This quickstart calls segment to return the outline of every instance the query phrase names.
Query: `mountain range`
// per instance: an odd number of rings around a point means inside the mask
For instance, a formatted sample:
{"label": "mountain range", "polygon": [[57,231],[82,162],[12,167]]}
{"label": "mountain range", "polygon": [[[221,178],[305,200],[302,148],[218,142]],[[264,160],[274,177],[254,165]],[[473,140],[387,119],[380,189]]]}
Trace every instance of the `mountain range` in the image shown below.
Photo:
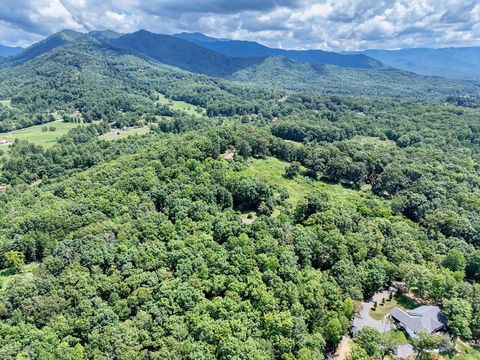
{"label": "mountain range", "polygon": [[[82,78],[84,82],[93,81],[97,77],[107,81],[111,69],[104,69],[121,58],[136,59],[133,68],[160,67],[164,73],[166,65],[185,71],[250,85],[259,85],[280,89],[356,95],[431,97],[440,97],[478,93],[480,87],[478,83],[453,80],[437,77],[423,76],[397,69],[363,54],[340,54],[321,51],[294,51],[269,48],[253,42],[211,38],[199,33],[185,33],[174,35],[156,34],[143,30],[128,34],[122,34],[111,31],[96,31],[84,34],[69,29],[52,35],[12,56],[0,60],[0,86],[9,83],[11,88],[21,78],[28,79],[30,84],[36,80],[35,73],[43,68],[48,69],[51,84],[60,79],[78,76],[88,69],[90,76]],[[115,76],[119,78],[132,76],[125,67],[115,67]],[[72,64],[76,70],[67,76],[61,69],[72,71]],[[91,55],[92,44],[95,44],[95,55]],[[25,66],[34,60],[36,67]],[[139,65],[139,60],[145,64]]]}
{"label": "mountain range", "polygon": [[3,45],[0,44],[0,57],[7,57],[12,56],[22,51],[23,49],[20,47],[11,47]]}
{"label": "mountain range", "polygon": [[394,50],[366,50],[361,53],[378,60],[385,64],[399,69],[413,72],[424,75],[435,76],[440,76],[453,79],[472,80],[480,81],[480,47],[465,47],[461,48],[440,48],[436,49],[424,48],[418,48]]}
{"label": "mountain range", "polygon": [[[253,41],[235,40],[210,37],[198,32],[185,32],[173,35],[156,34],[143,30],[130,34],[123,34],[110,30],[89,32],[88,35],[102,42],[118,47],[135,51],[163,63],[179,67],[189,71],[215,76],[225,77],[250,66],[257,65],[269,56],[279,56],[301,63],[328,65],[334,65],[342,68],[380,70],[396,69],[415,73],[420,75],[445,77],[450,79],[476,81],[480,81],[480,47],[446,48],[417,48],[393,50],[369,50],[338,53],[319,50],[290,50],[271,48]],[[85,34],[71,30],[63,30],[25,49],[0,45],[0,64],[11,66],[28,61],[43,53],[69,42]]]}
{"label": "mountain range", "polygon": [[265,58],[243,57],[232,57],[216,52],[192,42],[183,39],[168,35],[155,34],[144,30],[141,30],[134,33],[124,35],[115,39],[107,40],[107,44],[111,45],[115,47],[136,52],[162,63],[178,67],[191,72],[204,74],[212,76],[225,77],[231,75],[240,70],[261,62]]}
{"label": "mountain range", "polygon": [[181,33],[174,36],[199,44],[204,47],[231,57],[257,57],[280,56],[296,61],[301,62],[317,64],[324,64],[335,65],[343,67],[369,69],[380,69],[388,67],[379,61],[363,54],[342,54],[317,50],[289,50],[270,48],[255,42],[212,38],[200,33]]}

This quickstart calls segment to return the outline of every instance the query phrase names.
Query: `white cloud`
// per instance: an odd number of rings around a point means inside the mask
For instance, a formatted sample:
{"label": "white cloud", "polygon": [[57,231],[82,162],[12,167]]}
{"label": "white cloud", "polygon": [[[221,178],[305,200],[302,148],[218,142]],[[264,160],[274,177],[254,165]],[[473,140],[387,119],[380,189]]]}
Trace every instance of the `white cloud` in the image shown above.
{"label": "white cloud", "polygon": [[480,45],[480,5],[477,0],[259,0],[16,0],[0,7],[0,43],[23,45],[65,28],[85,31],[108,28],[123,32],[130,32],[143,28],[155,32],[170,33],[182,31],[200,31],[215,36],[254,40],[273,46],[282,46],[288,48],[319,48],[337,50],[353,50],[367,48],[396,48],[403,47]]}

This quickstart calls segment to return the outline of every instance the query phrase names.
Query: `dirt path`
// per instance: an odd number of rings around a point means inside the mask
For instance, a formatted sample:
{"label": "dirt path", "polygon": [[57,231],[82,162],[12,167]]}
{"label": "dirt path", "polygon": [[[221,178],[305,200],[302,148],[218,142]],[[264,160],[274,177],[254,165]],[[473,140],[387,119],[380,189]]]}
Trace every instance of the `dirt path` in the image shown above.
{"label": "dirt path", "polygon": [[333,360],[345,360],[347,356],[351,350],[352,344],[352,340],[349,336],[344,336],[341,341],[333,358]]}

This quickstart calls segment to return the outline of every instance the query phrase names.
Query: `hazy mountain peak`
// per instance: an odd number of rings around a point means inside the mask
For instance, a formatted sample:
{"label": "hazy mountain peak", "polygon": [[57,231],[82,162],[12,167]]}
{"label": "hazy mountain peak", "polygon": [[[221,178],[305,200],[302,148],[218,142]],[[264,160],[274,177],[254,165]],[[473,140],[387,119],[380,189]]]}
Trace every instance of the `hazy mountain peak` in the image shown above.
{"label": "hazy mountain peak", "polygon": [[172,35],[186,40],[193,41],[203,42],[203,43],[207,42],[228,41],[230,40],[228,39],[211,37],[199,32],[184,32]]}
{"label": "hazy mountain peak", "polygon": [[92,31],[87,34],[88,35],[96,39],[104,42],[109,40],[118,38],[124,35],[123,33],[115,32],[117,31],[107,30],[98,30],[96,31]]}
{"label": "hazy mountain peak", "polygon": [[5,57],[12,56],[22,51],[23,49],[24,48],[18,47],[13,47],[2,45],[0,43],[0,56]]}
{"label": "hazy mountain peak", "polygon": [[476,80],[480,80],[480,67],[478,66],[480,59],[480,47],[463,47],[451,48],[412,48],[392,50],[365,50],[362,53],[367,55],[391,66],[400,69],[413,72],[424,75],[435,76],[440,76],[455,79]]}
{"label": "hazy mountain peak", "polygon": [[53,38],[59,38],[63,39],[67,41],[71,41],[85,34],[82,33],[74,30],[67,29],[65,29],[53,34],[46,39]]}
{"label": "hazy mountain peak", "polygon": [[263,45],[253,41],[238,40],[218,39],[212,38],[200,33],[180,33],[173,36],[190,41],[222,54],[233,57],[262,57],[278,55],[296,61],[317,64],[327,64],[353,68],[363,68],[372,69],[387,68],[384,64],[379,61],[364,55],[343,54],[318,50],[291,50],[272,48]]}

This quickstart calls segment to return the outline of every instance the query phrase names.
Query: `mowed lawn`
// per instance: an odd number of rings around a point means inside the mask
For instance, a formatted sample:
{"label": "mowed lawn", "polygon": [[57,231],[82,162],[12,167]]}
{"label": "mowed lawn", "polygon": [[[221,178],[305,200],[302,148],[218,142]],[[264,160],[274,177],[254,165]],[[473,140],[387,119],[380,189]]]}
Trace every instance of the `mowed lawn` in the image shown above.
{"label": "mowed lawn", "polygon": [[378,303],[375,310],[371,309],[369,310],[369,314],[373,319],[378,320],[382,320],[394,307],[398,307],[407,310],[411,310],[421,305],[421,304],[416,303],[411,299],[401,293],[397,293],[391,300],[386,299],[384,303]]}
{"label": "mowed lawn", "polygon": [[[36,145],[40,145],[48,148],[54,145],[58,139],[60,137],[68,133],[68,131],[82,125],[77,123],[69,123],[58,121],[35,126],[0,134],[0,139],[7,139],[12,142],[16,139],[27,141]],[[43,132],[41,128],[54,126],[57,130],[51,131]],[[7,148],[9,144],[0,144],[0,148]]]}
{"label": "mowed lawn", "polygon": [[169,105],[172,110],[184,112],[190,115],[200,117],[205,114],[205,109],[202,109],[201,113],[197,112],[197,106],[186,102],[181,101],[171,100],[167,98],[162,94],[158,94],[159,98],[158,102],[161,104],[165,105]]}
{"label": "mowed lawn", "polygon": [[[284,188],[288,191],[290,204],[294,206],[303,198],[308,194],[317,191],[324,191],[329,195],[332,203],[342,206],[349,206],[352,204],[358,204],[361,198],[372,198],[369,189],[355,190],[347,188],[339,184],[332,184],[321,181],[316,181],[304,176],[298,176],[294,179],[288,179],[284,177],[285,169],[290,164],[272,157],[265,159],[257,159],[251,160],[247,168],[237,172],[232,172],[231,176],[239,177],[242,176],[252,177],[264,181],[269,184],[278,186]],[[386,200],[376,198],[375,200],[379,202],[385,202],[385,206],[388,207]]]}

